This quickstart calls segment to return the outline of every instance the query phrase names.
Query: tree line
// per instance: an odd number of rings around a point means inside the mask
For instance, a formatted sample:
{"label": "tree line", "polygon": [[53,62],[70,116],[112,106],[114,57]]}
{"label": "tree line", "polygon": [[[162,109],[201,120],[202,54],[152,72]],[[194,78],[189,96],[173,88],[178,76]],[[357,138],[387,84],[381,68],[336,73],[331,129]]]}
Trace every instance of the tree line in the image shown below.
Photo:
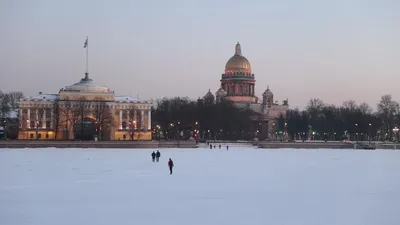
{"label": "tree line", "polygon": [[[351,100],[346,101],[340,106],[325,103],[317,98],[311,99],[304,110],[291,109],[286,112],[286,116],[282,115],[275,119],[271,133],[275,134],[274,138],[285,137],[291,140],[303,140],[307,139],[324,140],[341,140],[348,139],[361,141],[374,140],[399,140],[400,110],[399,103],[393,100],[391,95],[383,95],[377,105],[377,111],[373,111],[372,107],[365,103],[358,104]],[[235,107],[232,103],[225,101],[218,103],[214,103],[213,99],[199,99],[195,101],[185,98],[177,97],[158,101],[153,110],[153,126],[156,130],[156,138],[176,139],[190,137],[193,130],[201,138],[227,140],[251,140],[257,137],[253,124],[254,112],[248,109]]]}
{"label": "tree line", "polygon": [[252,135],[249,124],[249,119],[252,114],[250,110],[238,108],[229,102],[225,101],[218,103],[214,103],[213,99],[205,99],[191,100],[188,98],[175,97],[177,98],[164,99],[157,102],[153,108],[152,115],[153,128],[155,128],[155,138],[159,139],[163,138],[172,140],[181,139],[187,139],[194,136],[206,139],[232,140],[245,139],[251,139]]}
{"label": "tree line", "polygon": [[[286,131],[290,139],[303,139],[307,137],[322,140],[339,140],[348,139],[359,141],[378,140],[383,141],[399,139],[400,111],[399,103],[393,100],[391,95],[384,95],[378,103],[376,112],[366,103],[357,104],[355,101],[350,100],[344,102],[341,106],[337,106],[325,103],[319,99],[311,99],[304,110],[293,109],[287,112],[286,118],[278,117],[278,129]],[[286,126],[281,124],[286,123]]]}

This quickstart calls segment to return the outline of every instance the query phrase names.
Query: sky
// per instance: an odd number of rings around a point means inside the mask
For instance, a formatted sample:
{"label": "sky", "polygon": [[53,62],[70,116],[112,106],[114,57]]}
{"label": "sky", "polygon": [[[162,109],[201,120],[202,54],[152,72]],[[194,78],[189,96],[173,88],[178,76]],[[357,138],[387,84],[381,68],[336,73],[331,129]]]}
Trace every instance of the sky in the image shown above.
{"label": "sky", "polygon": [[111,1],[93,0],[0,0],[0,91],[21,91],[28,96],[42,93],[56,93],[62,88],[77,82],[85,75],[85,50],[82,44],[89,35],[89,76],[99,84],[109,87],[119,95],[138,96],[142,99],[158,99],[163,97],[186,96],[194,99],[204,96],[209,89],[215,93],[220,86],[220,80],[227,61],[233,55],[237,40],[241,43],[242,53],[250,62],[256,78],[256,92],[259,98],[268,85],[273,92],[276,100],[281,101],[287,98],[291,108],[304,107],[311,98],[321,98],[324,102],[338,105],[347,100],[369,103],[374,108],[382,95],[391,93],[395,100],[400,101],[399,81],[400,75],[400,1],[394,0],[248,0],[244,1],[208,0],[195,1],[185,0],[115,0]]}

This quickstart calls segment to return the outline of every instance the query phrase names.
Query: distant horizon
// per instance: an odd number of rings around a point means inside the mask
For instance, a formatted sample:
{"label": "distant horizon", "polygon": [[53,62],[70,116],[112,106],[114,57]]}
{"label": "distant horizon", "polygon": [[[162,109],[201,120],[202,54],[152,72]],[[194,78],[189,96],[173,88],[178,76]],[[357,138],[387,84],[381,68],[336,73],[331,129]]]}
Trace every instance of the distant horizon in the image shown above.
{"label": "distant horizon", "polygon": [[2,32],[0,39],[0,71],[1,77],[0,90],[4,92],[20,91],[29,97],[39,92],[55,94],[62,88],[77,82],[85,75],[85,52],[83,45],[88,35],[90,44],[89,73],[94,81],[115,91],[116,95],[128,95],[148,100],[179,96],[194,99],[204,96],[210,88],[214,95],[220,86],[220,79],[227,61],[234,53],[235,44],[239,41],[242,46],[242,53],[250,62],[256,81],[256,95],[260,98],[268,85],[274,94],[274,100],[281,102],[288,98],[290,108],[304,108],[311,98],[318,98],[329,104],[340,105],[349,99],[360,103],[365,102],[375,109],[381,97],[386,94],[391,94],[394,100],[400,100],[397,82],[400,72],[400,2],[393,0],[372,0],[367,2],[359,0],[340,0],[329,2],[310,0],[300,2],[293,0],[236,2],[231,0],[191,2],[175,0],[168,1],[142,2],[119,0],[112,2],[81,1],[73,0],[66,2],[61,1],[39,0],[33,2],[24,0],[16,1],[7,0],[0,3],[0,28]]}

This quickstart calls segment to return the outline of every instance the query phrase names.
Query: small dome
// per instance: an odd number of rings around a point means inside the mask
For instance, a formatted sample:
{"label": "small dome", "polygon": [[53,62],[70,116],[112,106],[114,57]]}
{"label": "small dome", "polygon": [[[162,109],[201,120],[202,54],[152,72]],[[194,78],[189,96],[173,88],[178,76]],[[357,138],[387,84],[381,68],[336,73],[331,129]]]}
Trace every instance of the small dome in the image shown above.
{"label": "small dome", "polygon": [[226,64],[225,69],[225,74],[234,73],[240,73],[251,74],[251,67],[249,62],[241,53],[241,47],[239,43],[240,42],[238,42],[235,48],[235,55],[230,58]]}
{"label": "small dome", "polygon": [[209,90],[203,98],[206,99],[210,98],[214,98],[214,95],[211,93],[210,88]]}
{"label": "small dome", "polygon": [[269,89],[269,85],[265,91],[264,90],[263,96],[273,96],[273,94],[271,90]]}
{"label": "small dome", "polygon": [[96,92],[107,93],[111,92],[109,88],[102,86],[96,84],[93,80],[89,78],[88,73],[87,75],[86,73],[85,78],[81,79],[80,82],[74,84],[70,86],[65,87],[63,90],[63,91],[82,92]]}
{"label": "small dome", "polygon": [[221,86],[216,93],[216,97],[217,95],[218,97],[221,96],[227,96],[227,93]]}

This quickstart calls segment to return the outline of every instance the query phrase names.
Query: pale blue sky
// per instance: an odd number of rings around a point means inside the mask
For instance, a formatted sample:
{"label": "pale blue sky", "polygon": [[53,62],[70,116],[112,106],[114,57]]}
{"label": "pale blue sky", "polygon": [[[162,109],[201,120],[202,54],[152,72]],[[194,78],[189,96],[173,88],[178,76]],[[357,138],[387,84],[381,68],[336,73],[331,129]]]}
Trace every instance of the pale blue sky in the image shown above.
{"label": "pale blue sky", "polygon": [[277,100],[288,98],[291,106],[303,107],[311,97],[318,97],[327,102],[338,104],[351,98],[358,102],[365,101],[374,107],[382,94],[391,93],[396,100],[400,100],[399,82],[400,74],[400,1],[394,0],[279,0],[215,1],[165,0],[121,1],[79,0],[0,0],[0,91],[18,90],[32,96],[38,92],[55,93],[61,88],[76,82],[83,77],[85,64],[83,44],[85,36],[89,36],[90,54],[89,64],[91,77],[98,83],[110,87],[118,94],[129,94],[143,98],[155,98],[177,96],[196,98],[205,94],[209,88],[214,92],[219,88],[219,81],[226,62],[233,55],[236,42],[240,40],[243,55],[249,59],[256,78],[256,91],[259,97],[269,84]]}

